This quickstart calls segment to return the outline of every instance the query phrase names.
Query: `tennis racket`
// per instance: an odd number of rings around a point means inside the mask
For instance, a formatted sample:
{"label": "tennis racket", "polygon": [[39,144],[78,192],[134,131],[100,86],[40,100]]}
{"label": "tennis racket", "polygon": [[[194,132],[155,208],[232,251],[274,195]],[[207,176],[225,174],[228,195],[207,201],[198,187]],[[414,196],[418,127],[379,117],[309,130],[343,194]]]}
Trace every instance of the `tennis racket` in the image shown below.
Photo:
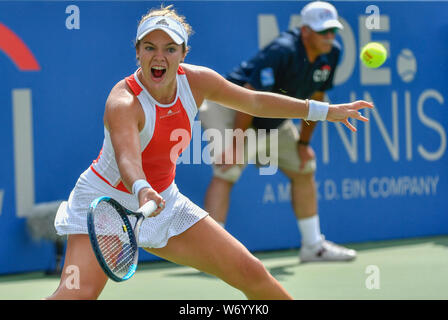
{"label": "tennis racket", "polygon": [[[127,280],[135,274],[137,268],[138,258],[138,239],[140,227],[144,219],[151,215],[157,208],[157,204],[152,200],[148,202],[135,212],[129,210],[124,207],[115,200],[106,196],[95,199],[90,205],[87,217],[88,232],[91,244],[96,257],[102,269],[109,278],[117,282]],[[134,224],[131,223],[135,220]]]}

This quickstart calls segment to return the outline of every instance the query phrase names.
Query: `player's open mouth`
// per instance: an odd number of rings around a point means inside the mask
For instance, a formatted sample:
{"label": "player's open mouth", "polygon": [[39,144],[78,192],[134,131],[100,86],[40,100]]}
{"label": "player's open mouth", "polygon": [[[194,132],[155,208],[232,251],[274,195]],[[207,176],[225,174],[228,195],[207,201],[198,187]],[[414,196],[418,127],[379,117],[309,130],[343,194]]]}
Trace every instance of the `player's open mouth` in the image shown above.
{"label": "player's open mouth", "polygon": [[158,66],[155,66],[151,68],[151,72],[152,76],[156,79],[160,79],[165,73],[166,72],[166,68]]}

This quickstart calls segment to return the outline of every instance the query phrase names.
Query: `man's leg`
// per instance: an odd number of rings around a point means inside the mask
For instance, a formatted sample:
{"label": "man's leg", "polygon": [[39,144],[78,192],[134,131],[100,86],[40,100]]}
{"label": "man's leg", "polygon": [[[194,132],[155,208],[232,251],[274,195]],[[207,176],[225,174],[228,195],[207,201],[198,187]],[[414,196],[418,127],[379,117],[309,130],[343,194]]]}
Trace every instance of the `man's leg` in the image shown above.
{"label": "man's leg", "polygon": [[300,253],[301,262],[310,261],[353,260],[356,256],[356,251],[344,248],[326,240],[321,233],[317,201],[317,193],[314,174],[316,167],[315,160],[309,161],[305,164],[304,168],[300,171],[300,161],[297,150],[298,133],[296,128],[291,121],[279,128],[279,167],[291,181],[291,196],[292,204],[302,238],[302,245]]}
{"label": "man's leg", "polygon": [[[213,140],[213,154],[214,162],[219,163],[222,152],[232,146],[233,137],[226,134],[226,130],[234,128],[235,111],[222,106],[214,102],[205,100],[199,111],[199,119],[204,130],[204,134],[209,141]],[[230,201],[230,196],[233,185],[239,178],[244,167],[239,165],[234,166],[225,170],[213,163],[213,177],[206,192],[204,202],[204,208],[214,220],[224,227],[227,217]],[[220,139],[216,139],[215,134],[220,134]]]}
{"label": "man's leg", "polygon": [[283,169],[282,171],[289,177],[291,184],[291,195],[292,205],[302,237],[302,243],[305,245],[310,246],[315,244],[321,240],[320,226],[318,214],[317,215],[318,210],[316,190],[314,176],[314,172],[305,173],[303,174]]}
{"label": "man's leg", "polygon": [[222,226],[224,226],[226,221],[230,200],[230,195],[233,183],[218,177],[214,176],[211,181],[206,192],[204,203],[204,207],[205,211],[209,212],[211,217]]}
{"label": "man's leg", "polygon": [[291,191],[292,203],[295,215],[298,221],[298,225],[302,238],[302,246],[300,252],[300,258],[302,262],[315,261],[347,261],[352,260],[357,256],[354,250],[345,248],[326,240],[321,233],[319,217],[317,213],[317,202],[316,191],[313,173],[302,174],[286,170],[282,171],[291,179]]}

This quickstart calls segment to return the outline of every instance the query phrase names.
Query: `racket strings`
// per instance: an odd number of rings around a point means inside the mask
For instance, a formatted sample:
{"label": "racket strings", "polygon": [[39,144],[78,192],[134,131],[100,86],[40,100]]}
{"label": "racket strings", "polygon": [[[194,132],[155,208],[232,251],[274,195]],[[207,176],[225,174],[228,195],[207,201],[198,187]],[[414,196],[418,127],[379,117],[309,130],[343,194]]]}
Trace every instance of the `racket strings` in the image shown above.
{"label": "racket strings", "polygon": [[104,255],[106,261],[108,265],[114,265],[116,270],[120,270],[124,267],[126,267],[127,262],[131,259],[132,261],[134,252],[130,244],[121,241],[114,238],[111,240],[106,240],[100,244],[100,248]]}
{"label": "racket strings", "polygon": [[127,229],[131,227],[126,225],[118,212],[110,203],[102,201],[96,208],[94,213],[96,237],[98,245],[105,262],[110,270],[116,275],[121,278],[125,276],[129,271],[134,262],[134,258],[136,253],[137,248],[132,243],[129,237],[128,231],[133,232]]}

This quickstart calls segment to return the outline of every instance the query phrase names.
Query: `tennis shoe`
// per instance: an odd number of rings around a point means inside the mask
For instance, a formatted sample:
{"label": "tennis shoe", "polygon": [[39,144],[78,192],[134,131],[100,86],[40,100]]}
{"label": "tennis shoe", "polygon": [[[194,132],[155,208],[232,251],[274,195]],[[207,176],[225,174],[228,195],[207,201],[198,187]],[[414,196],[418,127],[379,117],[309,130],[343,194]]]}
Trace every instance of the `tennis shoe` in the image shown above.
{"label": "tennis shoe", "polygon": [[300,252],[300,258],[301,262],[307,262],[330,261],[348,261],[352,260],[356,258],[356,251],[336,244],[330,241],[325,240],[325,238],[322,234],[322,240],[316,244],[309,246],[302,245]]}

